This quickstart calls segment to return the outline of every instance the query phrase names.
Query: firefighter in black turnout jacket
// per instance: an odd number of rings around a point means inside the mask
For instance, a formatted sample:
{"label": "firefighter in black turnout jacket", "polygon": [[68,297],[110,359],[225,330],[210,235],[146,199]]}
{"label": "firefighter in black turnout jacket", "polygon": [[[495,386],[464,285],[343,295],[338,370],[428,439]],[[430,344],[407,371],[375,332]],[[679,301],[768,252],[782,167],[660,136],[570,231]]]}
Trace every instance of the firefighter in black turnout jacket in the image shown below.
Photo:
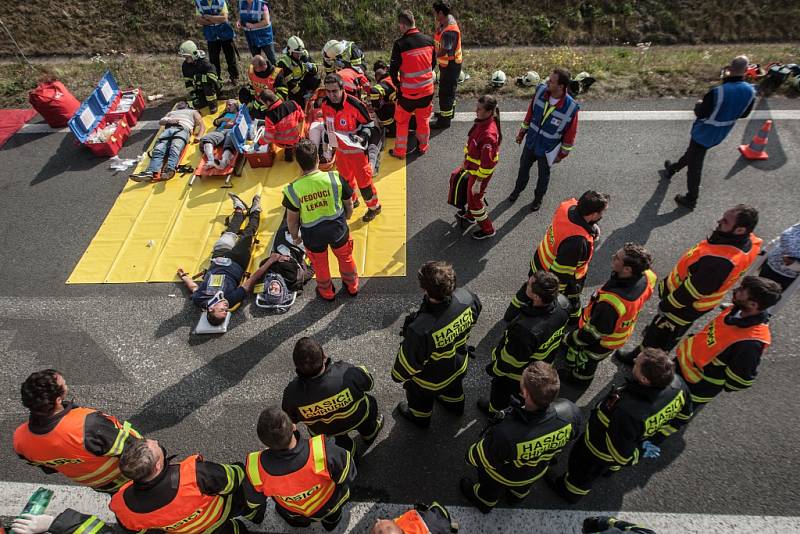
{"label": "firefighter in black turnout jacket", "polygon": [[524,369],[519,388],[524,404],[511,407],[493,416],[492,422],[482,435],[482,439],[468,449],[466,459],[469,464],[477,468],[478,480],[476,484],[469,478],[461,478],[460,487],[463,494],[484,513],[490,512],[497,503],[500,496],[507,492],[507,500],[513,504],[522,500],[528,495],[533,484],[547,472],[550,462],[579,432],[582,425],[582,417],[580,411],[574,403],[565,399],[556,399],[560,388],[558,375],[553,365],[538,360]]}
{"label": "firefighter in black turnout jacket", "polygon": [[492,351],[490,364],[485,369],[492,378],[490,398],[479,398],[478,406],[485,414],[501,411],[509,406],[511,396],[519,392],[519,382],[525,368],[534,361],[542,361],[552,364],[559,349],[569,318],[570,303],[565,297],[558,293],[559,281],[557,275],[544,271],[538,271],[529,278],[526,288],[526,295],[530,300],[519,309],[519,313],[508,325],[496,348]]}
{"label": "firefighter in black turnout jacket", "polygon": [[420,309],[406,318],[402,332],[403,338],[391,373],[392,379],[403,384],[407,400],[398,404],[397,409],[401,415],[423,429],[429,426],[435,399],[448,410],[459,415],[463,413],[465,400],[462,384],[469,363],[467,344],[471,330],[482,310],[482,306],[476,294],[464,288],[456,289],[456,276],[451,264],[439,261],[429,261],[422,265],[418,273],[418,279],[425,296]]}
{"label": "firefighter in black turnout jacket", "polygon": [[567,473],[556,479],[547,479],[548,485],[568,502],[575,503],[591,491],[594,480],[607,473],[620,470],[622,466],[637,464],[639,456],[639,448],[642,442],[656,435],[667,436],[675,432],[672,421],[688,421],[692,413],[692,404],[688,386],[675,371],[675,361],[661,349],[647,348],[638,355],[635,361],[633,372],[634,379],[619,387],[612,386],[610,392],[594,409],[584,432],[570,452]]}
{"label": "firefighter in black turnout jacket", "polygon": [[336,444],[349,452],[355,459],[356,447],[349,433],[357,430],[366,444],[372,444],[383,425],[383,416],[379,414],[375,398],[367,393],[373,388],[373,378],[366,368],[341,361],[332,362],[324,353],[322,348],[316,341],[304,336],[295,344],[293,356],[297,377],[284,389],[282,407],[294,423],[304,423],[312,436],[323,435],[335,438]]}

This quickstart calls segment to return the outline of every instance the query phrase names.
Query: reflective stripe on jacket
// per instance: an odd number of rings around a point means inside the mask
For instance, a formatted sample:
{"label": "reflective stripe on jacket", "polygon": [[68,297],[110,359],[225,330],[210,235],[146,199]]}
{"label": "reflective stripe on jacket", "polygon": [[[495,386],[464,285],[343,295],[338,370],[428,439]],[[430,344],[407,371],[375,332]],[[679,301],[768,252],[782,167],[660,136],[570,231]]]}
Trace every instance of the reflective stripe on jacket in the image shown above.
{"label": "reflective stripe on jacket", "polygon": [[27,422],[19,426],[12,437],[14,450],[32,464],[56,470],[76,483],[105,491],[115,491],[129,480],[119,471],[119,459],[128,436],[140,437],[127,421],[122,425],[115,417],[105,415],[120,431],[116,441],[108,452],[101,457],[85,450],[86,418],[98,410],[80,407],[74,407],[60,420],[53,430],[44,434],[36,434],[31,431]]}
{"label": "reflective stripe on jacket", "polygon": [[[703,375],[703,369],[708,365],[724,365],[715,358],[733,344],[745,340],[756,340],[767,346],[771,344],[771,335],[768,324],[760,323],[744,328],[726,323],[725,319],[734,308],[728,308],[711,321],[700,331],[683,339],[677,347],[676,352],[682,375],[687,382],[693,384],[709,379]],[[721,384],[716,385],[724,386],[724,379]]]}
{"label": "reflective stripe on jacket", "polygon": [[[558,264],[557,260],[558,248],[565,239],[575,236],[581,236],[587,241],[589,249],[589,255],[587,259],[578,263],[574,270],[574,276],[576,280],[581,280],[586,276],[593,252],[594,237],[583,227],[572,222],[569,218],[569,212],[570,208],[577,205],[577,200],[573,198],[561,203],[557,209],[553,219],[537,249],[538,256],[544,269],[550,272],[557,273],[571,274],[571,267]],[[531,268],[534,272],[538,269],[531,262]]]}
{"label": "reflective stripe on jacket", "polygon": [[633,333],[639,313],[644,305],[650,297],[657,282],[657,276],[653,271],[648,269],[643,274],[646,280],[644,288],[638,296],[630,295],[625,296],[608,290],[602,287],[594,293],[589,303],[583,309],[578,325],[581,329],[590,324],[591,316],[595,303],[605,302],[612,306],[617,313],[617,319],[612,334],[598,334],[600,345],[610,350],[622,348]]}
{"label": "reflective stripe on jacket", "polygon": [[314,436],[309,441],[309,453],[307,461],[301,469],[289,474],[277,476],[269,474],[261,465],[261,452],[254,452],[248,455],[246,463],[246,473],[249,480],[255,490],[275,499],[276,504],[293,513],[306,517],[311,517],[323,507],[335,493],[336,485],[328,470],[325,441],[325,436]]}
{"label": "reflective stripe on jacket", "polygon": [[736,122],[749,107],[755,97],[755,89],[750,83],[743,81],[723,83],[713,89],[714,95],[714,108],[709,118],[696,119],[692,126],[691,137],[698,143],[708,148],[714,147],[723,141],[734,126]]}
{"label": "reflective stripe on jacket", "polygon": [[133,486],[133,482],[129,482],[112,497],[109,507],[115,514],[122,525],[129,530],[160,530],[185,534],[196,534],[212,532],[226,521],[230,513],[233,499],[217,495],[205,495],[199,489],[196,473],[197,469],[197,461],[202,459],[199,455],[191,455],[180,463],[179,486],[175,498],[167,504],[153,511],[146,513],[136,513],[127,506],[124,496],[127,490]]}
{"label": "reflective stripe on jacket", "polygon": [[[682,284],[686,283],[686,288],[691,296],[695,298],[692,307],[699,312],[706,312],[714,308],[720,303],[727,292],[745,272],[755,259],[761,248],[762,240],[751,232],[750,239],[752,245],[747,252],[733,245],[721,244],[712,244],[707,240],[703,240],[684,254],[670,273],[666,280],[666,287],[669,293],[676,291]],[[725,258],[733,264],[733,268],[716,292],[706,295],[699,293],[691,284],[689,273],[690,267],[700,258],[707,255]],[[673,300],[669,301],[674,305],[678,304]],[[664,298],[671,299],[668,294]]]}

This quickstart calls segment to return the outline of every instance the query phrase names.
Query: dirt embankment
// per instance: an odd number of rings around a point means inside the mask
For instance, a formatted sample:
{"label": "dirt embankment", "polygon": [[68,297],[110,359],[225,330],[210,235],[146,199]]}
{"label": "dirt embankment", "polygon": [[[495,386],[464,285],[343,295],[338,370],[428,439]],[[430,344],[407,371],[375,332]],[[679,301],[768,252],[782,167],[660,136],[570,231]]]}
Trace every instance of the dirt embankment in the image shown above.
{"label": "dirt embankment", "polygon": [[[558,1],[506,0],[453,0],[451,5],[462,26],[465,46],[605,45],[644,42],[656,44],[791,41],[800,39],[800,2],[785,0],[565,0]],[[128,53],[173,52],[182,40],[192,38],[201,40],[201,32],[194,20],[194,3],[189,0],[89,0],[81,2],[54,2],[50,0],[28,0],[24,2],[11,2],[1,18],[26,55],[91,55],[122,51]],[[418,26],[429,32],[433,25],[430,0],[301,0],[269,0],[272,10],[277,43],[282,44],[289,35],[296,34],[303,38],[309,48],[319,49],[329,38],[348,38],[369,49],[386,49],[397,35],[395,15],[400,6],[411,8],[417,15]],[[0,42],[0,57],[15,54],[13,43],[4,35]],[[228,0],[232,15],[236,15],[237,1]],[[244,48],[243,36],[238,35],[239,45]]]}

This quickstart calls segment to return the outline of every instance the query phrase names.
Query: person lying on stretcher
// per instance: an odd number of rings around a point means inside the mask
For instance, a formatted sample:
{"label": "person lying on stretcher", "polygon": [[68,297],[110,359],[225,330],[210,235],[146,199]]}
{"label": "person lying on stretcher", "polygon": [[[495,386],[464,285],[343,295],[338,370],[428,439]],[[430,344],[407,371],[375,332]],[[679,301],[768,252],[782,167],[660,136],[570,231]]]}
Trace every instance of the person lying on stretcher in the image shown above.
{"label": "person lying on stretcher", "polygon": [[[207,311],[207,321],[213,326],[220,326],[225,320],[228,313],[236,310],[244,300],[247,294],[252,292],[255,285],[264,275],[277,258],[271,258],[266,262],[250,277],[245,279],[245,273],[250,261],[254,237],[259,225],[261,210],[259,195],[254,196],[250,208],[236,194],[228,193],[234,205],[234,213],[229,219],[227,229],[213,246],[211,263],[204,274],[201,283],[196,283],[189,274],[179,267],[177,271],[178,276],[191,293],[190,299],[199,307]],[[241,227],[247,214],[248,222],[243,231]]]}
{"label": "person lying on stretcher", "polygon": [[[195,139],[205,134],[205,127],[200,114],[195,110],[189,109],[187,101],[181,101],[158,122],[163,128],[152,150],[147,170],[130,175],[131,180],[138,182],[150,182],[165,181],[174,177],[179,161],[191,135],[195,135]],[[164,162],[166,157],[166,166]]]}
{"label": "person lying on stretcher", "polygon": [[[201,149],[206,158],[206,162],[205,166],[209,168],[226,169],[234,159],[237,149],[234,138],[231,133],[236,118],[239,111],[240,105],[238,101],[234,99],[229,99],[226,102],[224,111],[213,120],[215,129],[204,136],[199,141]],[[216,158],[214,151],[216,147],[223,147],[221,158]]]}

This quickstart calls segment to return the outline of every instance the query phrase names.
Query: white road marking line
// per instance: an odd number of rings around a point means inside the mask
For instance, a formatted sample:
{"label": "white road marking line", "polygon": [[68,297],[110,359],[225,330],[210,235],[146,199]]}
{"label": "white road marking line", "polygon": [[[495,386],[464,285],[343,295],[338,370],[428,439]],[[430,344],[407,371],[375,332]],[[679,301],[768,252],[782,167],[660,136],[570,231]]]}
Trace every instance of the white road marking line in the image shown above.
{"label": "white road marking line", "polygon": [[[585,110],[580,112],[580,121],[689,121],[694,120],[694,113],[689,110],[630,111],[597,111]],[[751,114],[750,119],[761,120],[765,119],[782,120],[800,120],[800,110],[756,110]],[[55,129],[43,123],[25,124],[17,133],[31,134],[52,133],[69,133],[69,128]],[[144,130],[155,130],[159,128],[158,121],[150,120],[146,121],[140,121],[133,127],[133,131]],[[502,121],[522,121],[527,113],[521,110],[514,112],[502,112]],[[475,117],[473,112],[457,112],[453,118],[454,122],[472,122]]]}
{"label": "white road marking line", "polygon": [[[459,506],[447,506],[452,518],[460,524],[460,533],[473,534],[504,532],[523,532],[532,534],[579,533],[584,518],[594,515],[611,515],[646,526],[661,534],[699,534],[760,532],[759,534],[784,534],[798,531],[800,517],[770,516],[684,514],[637,512],[562,510],[540,510],[520,508],[498,508],[486,516],[474,508]],[[55,516],[66,508],[72,508],[83,513],[94,514],[105,521],[111,522],[115,519],[107,507],[108,497],[83,487],[47,484],[42,486],[54,490],[54,495],[47,513]],[[377,518],[395,518],[413,505],[366,502],[353,502],[346,506],[349,516],[336,532],[366,532]],[[42,484],[11,482],[0,482],[0,516],[11,517],[18,515],[31,493]],[[276,513],[268,513],[263,523],[252,528],[253,532],[280,533],[291,530]]]}

